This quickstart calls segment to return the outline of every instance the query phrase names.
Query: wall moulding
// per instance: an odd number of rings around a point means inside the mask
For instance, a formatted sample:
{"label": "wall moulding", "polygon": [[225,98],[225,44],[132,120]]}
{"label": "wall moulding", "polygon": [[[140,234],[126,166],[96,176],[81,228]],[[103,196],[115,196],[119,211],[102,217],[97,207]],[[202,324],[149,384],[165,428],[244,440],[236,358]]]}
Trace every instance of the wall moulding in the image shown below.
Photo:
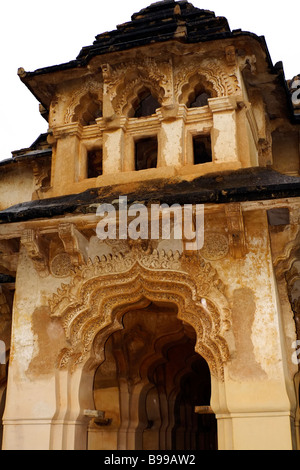
{"label": "wall moulding", "polygon": [[[64,329],[69,348],[64,349],[59,355],[57,368],[69,367],[73,368],[88,361],[99,365],[104,359],[98,351],[104,351],[104,343],[112,333],[122,328],[122,317],[124,310],[146,300],[155,303],[166,302],[175,305],[178,310],[178,318],[192,326],[197,334],[196,350],[207,362],[213,375],[223,379],[223,366],[229,359],[234,348],[231,330],[231,313],[225,293],[225,288],[215,269],[198,254],[185,256],[177,252],[147,251],[136,245],[128,253],[120,253],[91,260],[75,269],[70,284],[63,284],[49,300],[52,319],[59,319]],[[97,335],[97,354],[92,346]],[[99,341],[103,343],[103,348],[99,348]]]}

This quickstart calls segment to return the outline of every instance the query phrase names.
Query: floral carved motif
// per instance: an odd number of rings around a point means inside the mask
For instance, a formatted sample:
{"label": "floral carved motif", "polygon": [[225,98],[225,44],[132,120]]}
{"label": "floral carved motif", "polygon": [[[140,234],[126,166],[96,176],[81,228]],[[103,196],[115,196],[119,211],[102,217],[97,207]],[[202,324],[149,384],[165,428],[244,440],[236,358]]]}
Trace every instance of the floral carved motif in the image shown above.
{"label": "floral carved motif", "polygon": [[[103,334],[103,342],[115,331],[121,328],[123,311],[146,299],[151,302],[167,302],[177,305],[179,319],[191,325],[197,333],[196,351],[206,359],[213,374],[222,376],[224,363],[229,359],[230,353],[226,338],[231,328],[231,317],[223,285],[213,267],[197,254],[187,256],[171,251],[167,253],[155,250],[150,253],[138,248],[125,255],[121,253],[91,260],[75,269],[70,284],[62,286],[52,297],[49,302],[52,317],[60,319],[70,347],[61,351],[58,367],[83,363],[94,355],[93,345],[96,335]],[[96,358],[100,362],[102,358]]]}
{"label": "floral carved motif", "polygon": [[219,233],[213,232],[206,232],[204,245],[201,251],[201,255],[208,260],[218,260],[226,257],[229,251],[229,245],[228,238],[224,235]]}

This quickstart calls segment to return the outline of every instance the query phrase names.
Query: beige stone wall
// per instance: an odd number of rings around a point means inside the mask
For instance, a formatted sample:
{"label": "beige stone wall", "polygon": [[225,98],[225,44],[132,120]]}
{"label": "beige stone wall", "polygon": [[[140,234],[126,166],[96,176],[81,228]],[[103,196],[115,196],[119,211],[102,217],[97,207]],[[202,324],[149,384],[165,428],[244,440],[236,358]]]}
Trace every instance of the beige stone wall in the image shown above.
{"label": "beige stone wall", "polygon": [[[53,227],[40,237],[39,243],[51,244],[50,258],[32,259],[29,236],[23,237],[17,273],[14,307],[8,396],[4,419],[4,448],[73,448],[86,446],[87,426],[89,421],[84,415],[84,409],[93,409],[93,377],[103,351],[101,344],[115,331],[114,312],[139,300],[142,291],[153,301],[158,299],[175,304],[180,309],[179,318],[191,324],[198,336],[196,351],[206,359],[211,370],[212,388],[211,405],[218,419],[219,435],[219,448],[248,449],[291,449],[295,445],[294,422],[296,402],[293,380],[297,367],[291,363],[291,346],[288,341],[294,340],[293,319],[275,279],[266,210],[245,205],[242,209],[237,205],[207,212],[205,220],[206,242],[199,258],[196,254],[163,257],[160,262],[152,251],[143,254],[137,246],[137,252],[125,242],[119,246],[105,244],[85,233],[82,240],[79,233]],[[90,432],[90,446],[116,447],[116,434],[102,431],[102,438],[93,428]],[[81,251],[70,251],[70,245],[60,245],[58,233],[81,241]],[[96,403],[106,404],[107,393],[117,401],[117,390],[95,390]],[[185,311],[179,300],[183,291],[186,299],[195,281],[198,290],[190,298],[190,308]],[[141,280],[145,278],[139,289],[130,274],[134,260],[138,261],[136,268]],[[233,243],[232,219],[239,220],[239,244]],[[80,263],[74,274],[69,275],[66,260],[72,255],[73,262]],[[101,305],[100,322],[93,323],[96,307]],[[168,279],[172,281],[172,292],[166,286],[165,291],[160,288]],[[85,216],[85,226],[91,227],[93,216]],[[94,261],[85,265],[84,258],[87,254]],[[98,349],[90,349],[96,337]],[[94,258],[105,254],[107,258],[100,261]],[[195,308],[200,310],[194,319],[192,312]],[[113,305],[109,299],[114,291]],[[200,296],[198,301],[192,300],[193,296]],[[123,252],[122,257],[117,256],[119,250]],[[81,261],[78,255],[85,253]],[[278,240],[275,247],[280,251]],[[155,262],[155,270],[150,266]]]}
{"label": "beige stone wall", "polygon": [[[194,346],[188,360],[195,357],[208,365],[211,384],[210,403],[197,403],[198,408],[205,405],[218,420],[218,449],[287,450],[299,448],[299,368],[292,359],[299,334],[299,203],[296,199],[205,205],[205,243],[200,252],[187,251],[185,241],[100,241],[96,234],[98,218],[94,213],[0,225],[1,265],[7,273],[16,275],[7,394],[3,420],[3,449],[133,449],[138,446],[148,448],[161,436],[140,418],[138,405],[142,402],[148,413],[148,420],[158,427],[158,408],[152,404],[162,396],[150,375],[156,361],[147,363],[148,359],[165,360],[164,349],[176,334],[176,346],[183,340]],[[118,186],[124,195],[134,191],[139,183],[160,179],[170,182],[191,181],[201,175],[272,165],[275,170],[294,176],[299,174],[299,131],[283,116],[271,121],[266,110],[268,104],[259,81],[259,71],[265,73],[265,59],[245,37],[236,46],[237,55],[232,54],[232,42],[185,45],[178,42],[94,57],[87,66],[73,73],[61,71],[54,77],[40,78],[46,90],[50,82],[53,93],[50,109],[48,141],[52,148],[51,177],[49,182],[50,161],[39,167],[38,162],[5,167],[0,179],[0,211],[20,202],[79,193],[91,188]],[[120,346],[126,334],[138,326],[135,316],[127,327],[124,316],[137,312],[144,317],[149,310],[154,319],[151,325],[144,322],[146,341],[141,345],[137,333],[131,350],[119,352],[119,369],[113,370],[114,381],[103,383],[105,377],[102,367],[115,367],[113,360],[105,362],[105,348],[111,341]],[[157,139],[157,166],[135,171],[135,144],[144,137]],[[193,138],[210,137],[212,153],[210,161],[194,164]],[[134,111],[147,91],[161,104],[152,115],[134,118]],[[102,175],[88,179],[90,151],[102,152]],[[271,225],[268,210],[289,208],[289,219],[279,225]],[[106,430],[91,419],[91,411],[106,412]],[[207,103],[200,107],[189,107],[199,92],[208,94]],[[168,386],[174,385],[177,369],[169,366],[157,371],[169,373]],[[6,372],[0,390],[2,399],[7,380]],[[131,418],[126,429],[126,412]],[[161,329],[153,327],[161,320]],[[166,432],[164,444],[171,438]]]}
{"label": "beige stone wall", "polygon": [[17,166],[7,170],[5,168],[1,170],[0,183],[0,209],[3,210],[14,205],[24,202],[31,201],[36,188],[32,170],[29,165],[29,167],[23,166]]}

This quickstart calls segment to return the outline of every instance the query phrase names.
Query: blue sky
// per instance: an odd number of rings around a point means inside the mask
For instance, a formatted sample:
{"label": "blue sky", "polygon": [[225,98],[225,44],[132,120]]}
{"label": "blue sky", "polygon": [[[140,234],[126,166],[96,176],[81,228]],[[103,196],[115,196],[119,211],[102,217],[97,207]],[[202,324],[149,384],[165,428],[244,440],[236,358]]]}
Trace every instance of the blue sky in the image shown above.
{"label": "blue sky", "polygon": [[[18,78],[17,71],[20,66],[29,71],[75,59],[82,47],[91,44],[97,34],[115,29],[116,25],[130,20],[132,14],[151,4],[151,0],[84,0],[53,0],[49,2],[34,0],[12,0],[8,2],[1,1],[0,8],[1,70],[0,83],[2,91],[0,121],[0,160],[11,157],[11,151],[30,146],[40,133],[47,131],[47,123],[39,114],[38,103]],[[283,61],[287,78],[292,78],[300,72],[300,46],[298,38],[300,5],[299,0],[291,0],[283,6],[282,2],[276,2],[257,0],[246,1],[236,0],[190,0],[196,7],[214,11],[219,16],[224,16],[228,19],[231,29],[241,29],[265,36],[273,62]]]}

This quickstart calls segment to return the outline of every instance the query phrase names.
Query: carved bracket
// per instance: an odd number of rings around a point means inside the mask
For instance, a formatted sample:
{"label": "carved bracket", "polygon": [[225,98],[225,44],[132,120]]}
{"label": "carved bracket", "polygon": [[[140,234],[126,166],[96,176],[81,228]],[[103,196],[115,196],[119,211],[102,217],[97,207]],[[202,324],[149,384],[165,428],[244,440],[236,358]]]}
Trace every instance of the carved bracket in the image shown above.
{"label": "carved bracket", "polygon": [[74,266],[78,266],[83,263],[87,261],[87,253],[88,241],[84,235],[78,231],[74,225],[70,223],[65,224],[61,224],[58,229],[58,233],[60,238],[63,243],[65,251],[70,257],[71,261]]}
{"label": "carved bracket", "polygon": [[45,247],[42,240],[40,236],[36,231],[32,229],[28,229],[23,232],[21,239],[21,244],[26,248],[27,252],[33,263],[37,271],[41,277],[46,277],[49,275],[48,262]]}
{"label": "carved bracket", "polygon": [[243,258],[247,251],[245,235],[245,231],[241,205],[237,203],[226,205],[225,209],[225,213],[227,218],[227,224],[229,235],[229,240],[230,252],[233,258],[238,259]]}

